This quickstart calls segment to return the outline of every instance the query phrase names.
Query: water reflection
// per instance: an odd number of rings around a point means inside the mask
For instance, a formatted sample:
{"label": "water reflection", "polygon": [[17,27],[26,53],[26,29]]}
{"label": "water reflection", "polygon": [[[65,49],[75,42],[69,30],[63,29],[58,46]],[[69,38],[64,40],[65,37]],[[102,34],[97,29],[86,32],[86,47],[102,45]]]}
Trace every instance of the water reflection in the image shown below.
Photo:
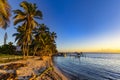
{"label": "water reflection", "polygon": [[91,80],[113,80],[120,79],[120,54],[86,54],[86,57],[79,57],[73,56],[59,57],[55,57],[54,59],[55,63],[59,69],[63,71],[63,72],[71,77],[71,79],[74,79],[75,78],[79,80],[79,79],[82,80],[86,79]]}

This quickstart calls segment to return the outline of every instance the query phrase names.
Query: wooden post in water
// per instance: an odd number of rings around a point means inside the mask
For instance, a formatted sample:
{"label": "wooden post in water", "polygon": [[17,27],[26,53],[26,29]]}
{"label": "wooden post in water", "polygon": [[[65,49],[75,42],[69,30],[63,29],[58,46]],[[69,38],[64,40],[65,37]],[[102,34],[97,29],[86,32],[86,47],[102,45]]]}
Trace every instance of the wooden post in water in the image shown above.
{"label": "wooden post in water", "polygon": [[64,57],[66,57],[66,53],[64,53]]}

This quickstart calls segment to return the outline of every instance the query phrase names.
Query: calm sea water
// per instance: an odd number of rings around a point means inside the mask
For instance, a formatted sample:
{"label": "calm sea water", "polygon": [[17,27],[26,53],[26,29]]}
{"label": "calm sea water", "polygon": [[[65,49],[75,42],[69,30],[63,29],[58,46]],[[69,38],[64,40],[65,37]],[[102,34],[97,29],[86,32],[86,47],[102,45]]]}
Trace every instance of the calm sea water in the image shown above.
{"label": "calm sea water", "polygon": [[108,54],[90,53],[85,53],[84,56],[79,58],[79,57],[72,56],[60,57],[54,57],[55,64],[65,75],[70,76],[68,77],[72,80],[120,80],[120,54],[110,54],[106,53]]}

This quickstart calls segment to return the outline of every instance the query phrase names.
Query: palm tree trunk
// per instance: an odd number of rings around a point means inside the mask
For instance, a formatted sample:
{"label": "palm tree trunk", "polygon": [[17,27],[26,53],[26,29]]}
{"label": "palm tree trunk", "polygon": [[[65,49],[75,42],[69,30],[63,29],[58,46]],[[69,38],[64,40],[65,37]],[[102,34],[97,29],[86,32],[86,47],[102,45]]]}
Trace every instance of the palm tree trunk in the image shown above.
{"label": "palm tree trunk", "polygon": [[25,48],[24,44],[22,48],[23,50],[23,59],[25,59]]}
{"label": "palm tree trunk", "polygon": [[27,45],[27,59],[29,55],[29,45]]}
{"label": "palm tree trunk", "polygon": [[25,45],[25,59],[27,55],[27,45]]}
{"label": "palm tree trunk", "polygon": [[34,49],[33,58],[35,56],[37,49],[37,48]]}

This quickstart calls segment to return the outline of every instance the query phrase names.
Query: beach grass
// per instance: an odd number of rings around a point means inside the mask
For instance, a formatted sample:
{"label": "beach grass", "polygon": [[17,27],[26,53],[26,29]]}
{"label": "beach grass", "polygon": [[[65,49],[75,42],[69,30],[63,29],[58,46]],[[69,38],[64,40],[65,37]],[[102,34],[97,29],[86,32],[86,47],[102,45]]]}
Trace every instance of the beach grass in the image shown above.
{"label": "beach grass", "polygon": [[14,61],[22,59],[22,56],[18,55],[14,55],[4,54],[0,54],[0,63],[4,63]]}

